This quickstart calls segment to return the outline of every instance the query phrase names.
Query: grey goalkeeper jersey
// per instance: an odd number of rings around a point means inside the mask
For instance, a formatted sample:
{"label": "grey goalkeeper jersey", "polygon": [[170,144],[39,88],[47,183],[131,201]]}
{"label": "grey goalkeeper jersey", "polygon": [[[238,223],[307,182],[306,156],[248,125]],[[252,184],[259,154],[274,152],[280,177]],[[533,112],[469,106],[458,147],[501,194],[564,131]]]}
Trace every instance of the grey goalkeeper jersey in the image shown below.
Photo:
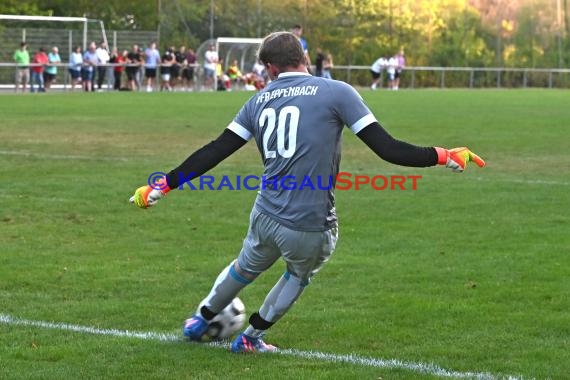
{"label": "grey goalkeeper jersey", "polygon": [[227,128],[247,140],[254,138],[262,157],[264,170],[255,206],[258,210],[291,229],[305,231],[324,231],[336,226],[336,216],[334,194],[335,179],[338,174],[341,154],[341,134],[346,124],[355,134],[376,120],[357,92],[349,85],[343,82],[311,76],[305,73],[289,72],[282,74],[247,102]]}

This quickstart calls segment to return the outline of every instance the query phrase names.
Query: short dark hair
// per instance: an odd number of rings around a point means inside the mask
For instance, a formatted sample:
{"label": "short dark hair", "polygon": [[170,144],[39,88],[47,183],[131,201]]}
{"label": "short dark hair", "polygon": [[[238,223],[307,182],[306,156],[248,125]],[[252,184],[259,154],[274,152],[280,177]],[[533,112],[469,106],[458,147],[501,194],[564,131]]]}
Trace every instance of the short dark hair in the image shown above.
{"label": "short dark hair", "polygon": [[24,41],[22,41],[20,45],[22,47],[27,46],[27,43]]}
{"label": "short dark hair", "polygon": [[295,67],[305,63],[305,55],[302,47],[299,41],[295,35],[289,32],[274,32],[264,38],[258,52],[258,59],[264,64],[268,64],[270,63],[282,69],[290,66]]}

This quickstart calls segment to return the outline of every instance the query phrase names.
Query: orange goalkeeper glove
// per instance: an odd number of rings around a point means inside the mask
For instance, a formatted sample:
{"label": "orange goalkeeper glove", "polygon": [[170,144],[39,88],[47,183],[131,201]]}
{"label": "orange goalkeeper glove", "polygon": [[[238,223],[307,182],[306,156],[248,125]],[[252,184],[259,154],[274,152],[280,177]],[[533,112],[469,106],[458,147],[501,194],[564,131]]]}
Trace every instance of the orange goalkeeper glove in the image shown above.
{"label": "orange goalkeeper glove", "polygon": [[472,161],[480,167],[485,167],[485,161],[477,155],[465,147],[461,147],[448,150],[448,149],[437,147],[435,147],[438,157],[438,164],[443,165],[455,172],[463,172],[466,167],[468,162]]}
{"label": "orange goalkeeper glove", "polygon": [[152,206],[158,202],[162,198],[170,191],[169,187],[166,180],[166,177],[162,177],[162,178],[152,183],[152,186],[148,185],[142,186],[137,188],[133,196],[128,200],[132,203],[141,208],[147,208]]}

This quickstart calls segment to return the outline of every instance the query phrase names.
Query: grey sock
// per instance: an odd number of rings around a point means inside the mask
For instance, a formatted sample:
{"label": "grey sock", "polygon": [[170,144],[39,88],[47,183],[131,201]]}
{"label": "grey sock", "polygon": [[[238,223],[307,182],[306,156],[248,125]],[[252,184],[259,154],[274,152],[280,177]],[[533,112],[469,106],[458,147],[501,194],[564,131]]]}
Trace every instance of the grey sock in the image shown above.
{"label": "grey sock", "polygon": [[204,305],[213,312],[218,313],[226,307],[237,295],[243,288],[252,281],[247,279],[237,273],[234,267],[235,260],[219,274],[209,294],[204,300],[205,301]]}
{"label": "grey sock", "polygon": [[260,309],[259,313],[262,318],[270,322],[275,322],[281,318],[290,308],[302,293],[304,289],[301,279],[286,272],[280,279],[269,293]]}

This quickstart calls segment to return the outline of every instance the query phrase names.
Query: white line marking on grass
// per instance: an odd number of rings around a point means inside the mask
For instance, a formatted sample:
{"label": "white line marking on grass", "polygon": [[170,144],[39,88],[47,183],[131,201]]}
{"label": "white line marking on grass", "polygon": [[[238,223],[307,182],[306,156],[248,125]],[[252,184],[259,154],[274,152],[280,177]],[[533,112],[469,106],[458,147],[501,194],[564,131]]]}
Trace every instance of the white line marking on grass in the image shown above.
{"label": "white line marking on grass", "polygon": [[175,341],[180,340],[180,337],[174,334],[147,332],[135,332],[126,330],[110,329],[101,329],[93,327],[76,325],[71,324],[29,320],[17,318],[4,314],[0,314],[0,323],[11,325],[36,327],[41,328],[61,330],[99,335],[119,337],[136,338],[145,340],[164,341]]}
{"label": "white line marking on grass", "polygon": [[[403,361],[396,359],[383,359],[361,356],[354,354],[344,355],[327,353],[315,351],[304,351],[293,349],[281,349],[276,353],[282,355],[338,363],[345,363],[358,366],[388,369],[401,369],[428,375],[450,378],[489,380],[499,379],[518,380],[523,378],[511,376],[500,376],[485,372],[460,372],[446,369],[430,363],[418,363]],[[168,333],[150,332],[138,332],[126,330],[106,329],[62,323],[29,320],[17,318],[4,314],[0,314],[0,323],[8,325],[37,327],[39,328],[52,329],[107,336],[120,337],[166,342],[183,341],[180,335]],[[228,349],[230,344],[226,342],[211,342],[205,346]]]}

